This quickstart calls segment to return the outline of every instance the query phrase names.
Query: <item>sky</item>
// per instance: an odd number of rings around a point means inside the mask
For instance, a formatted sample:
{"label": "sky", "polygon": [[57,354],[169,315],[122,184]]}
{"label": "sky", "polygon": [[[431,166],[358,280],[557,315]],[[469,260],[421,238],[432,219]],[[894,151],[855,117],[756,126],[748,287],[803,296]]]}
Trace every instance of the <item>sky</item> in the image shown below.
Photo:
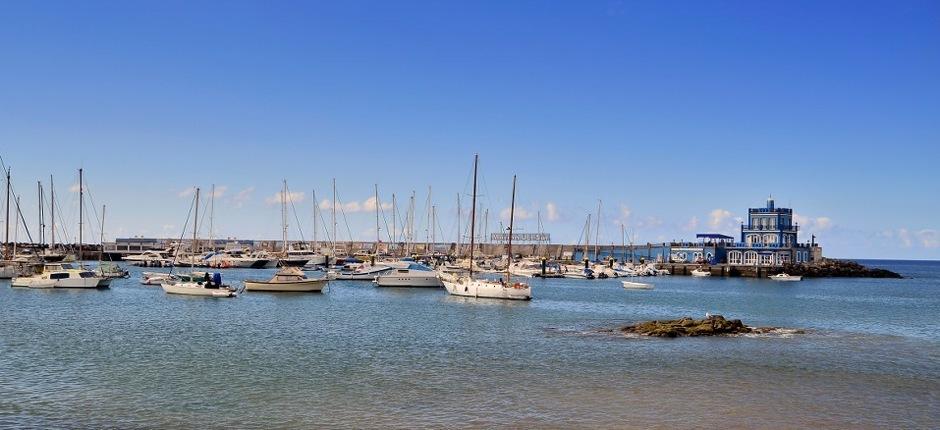
{"label": "sky", "polygon": [[77,168],[83,168],[95,209],[107,204],[106,237],[179,237],[192,201],[192,187],[214,188],[213,236],[252,239],[279,239],[281,216],[278,193],[285,179],[291,192],[290,238],[311,240],[314,194],[328,225],[332,178],[336,179],[341,210],[339,240],[375,238],[374,186],[385,213],[380,235],[389,236],[393,192],[403,219],[411,192],[416,192],[416,236],[424,240],[429,185],[437,215],[436,237],[456,242],[458,194],[467,225],[473,154],[480,154],[480,208],[490,213],[488,232],[498,230],[509,205],[513,175],[518,175],[516,232],[549,232],[554,243],[578,243],[601,201],[599,242],[621,243],[621,225],[635,243],[693,239],[697,232],[736,234],[748,207],[760,207],[771,194],[780,206],[793,207],[805,242],[812,233],[832,257],[940,259],[940,3],[933,1],[691,1],[657,2],[597,1],[428,2],[346,1],[142,1],[128,2],[1,2],[0,18],[0,155],[11,170],[24,217],[35,232],[38,182],[54,177],[62,222],[77,231]]}

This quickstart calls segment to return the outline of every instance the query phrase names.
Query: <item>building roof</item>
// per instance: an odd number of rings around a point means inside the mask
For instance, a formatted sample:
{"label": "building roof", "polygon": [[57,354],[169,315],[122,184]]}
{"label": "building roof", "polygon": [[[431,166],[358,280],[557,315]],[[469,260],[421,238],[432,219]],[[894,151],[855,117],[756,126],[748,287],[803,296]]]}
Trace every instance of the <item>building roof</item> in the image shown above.
{"label": "building roof", "polygon": [[721,234],[713,233],[698,233],[700,234],[696,234],[696,238],[713,239],[730,240],[735,239],[731,236],[729,236]]}

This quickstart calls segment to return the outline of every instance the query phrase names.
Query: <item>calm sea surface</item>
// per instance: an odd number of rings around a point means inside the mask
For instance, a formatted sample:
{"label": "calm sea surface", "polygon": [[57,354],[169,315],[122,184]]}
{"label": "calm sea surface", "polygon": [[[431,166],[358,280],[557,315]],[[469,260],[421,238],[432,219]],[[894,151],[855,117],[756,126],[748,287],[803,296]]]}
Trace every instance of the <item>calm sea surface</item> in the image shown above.
{"label": "calm sea surface", "polygon": [[[688,428],[714,427],[749,428],[940,428],[940,262],[866,261],[910,276],[902,280],[823,279],[781,284],[765,280],[676,277],[651,278],[655,291],[625,291],[618,281],[534,280],[532,302],[502,302],[449,297],[443,290],[375,288],[371,283],[334,281],[323,295],[248,293],[232,300],[168,296],[158,287],[139,285],[136,267],[131,279],[116,281],[108,291],[11,289],[7,281],[0,282],[0,427],[134,428],[443,427]],[[807,329],[806,335],[733,338],[633,339],[595,333],[597,329],[645,319],[703,316],[706,311],[740,319],[749,324]],[[228,281],[269,277],[272,271],[224,271]]]}

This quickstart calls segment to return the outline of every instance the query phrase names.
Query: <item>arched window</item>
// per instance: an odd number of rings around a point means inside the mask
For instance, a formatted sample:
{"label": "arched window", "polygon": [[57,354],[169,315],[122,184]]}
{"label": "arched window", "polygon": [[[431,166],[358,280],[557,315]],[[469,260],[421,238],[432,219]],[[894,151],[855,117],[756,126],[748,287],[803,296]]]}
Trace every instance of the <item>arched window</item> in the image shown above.
{"label": "arched window", "polygon": [[771,234],[765,234],[763,237],[763,242],[767,244],[776,244],[777,242],[777,235]]}
{"label": "arched window", "polygon": [[774,254],[764,254],[760,255],[760,265],[773,265],[774,259]]}
{"label": "arched window", "polygon": [[730,251],[728,255],[728,258],[729,264],[736,265],[742,264],[742,253],[739,251]]}
{"label": "arched window", "polygon": [[748,251],[744,253],[744,264],[747,265],[753,265],[757,264],[758,256],[757,252],[753,251]]}

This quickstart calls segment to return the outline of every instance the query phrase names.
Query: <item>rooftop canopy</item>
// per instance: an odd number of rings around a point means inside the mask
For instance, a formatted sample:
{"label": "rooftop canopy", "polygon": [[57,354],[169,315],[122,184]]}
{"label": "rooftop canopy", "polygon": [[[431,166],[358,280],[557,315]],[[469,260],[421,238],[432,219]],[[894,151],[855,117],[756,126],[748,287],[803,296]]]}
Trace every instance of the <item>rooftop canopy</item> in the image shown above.
{"label": "rooftop canopy", "polygon": [[721,234],[713,233],[701,233],[696,235],[696,238],[702,239],[721,240],[733,240],[734,237]]}

